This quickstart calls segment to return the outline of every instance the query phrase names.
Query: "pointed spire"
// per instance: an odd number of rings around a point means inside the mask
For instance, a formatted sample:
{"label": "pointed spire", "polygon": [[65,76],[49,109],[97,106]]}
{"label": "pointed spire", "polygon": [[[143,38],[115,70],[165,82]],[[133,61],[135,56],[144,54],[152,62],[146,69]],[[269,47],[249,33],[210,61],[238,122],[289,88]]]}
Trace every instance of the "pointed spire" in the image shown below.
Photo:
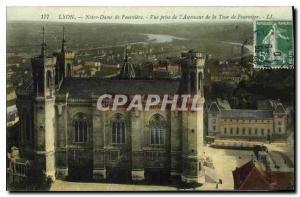
{"label": "pointed spire", "polygon": [[45,53],[46,46],[45,39],[45,29],[43,25],[42,30],[42,37],[43,41],[41,47],[41,56],[44,57]]}
{"label": "pointed spire", "polygon": [[125,76],[128,72],[128,55],[127,50],[128,46],[126,45],[125,44],[124,51],[124,56],[123,69],[122,67],[123,71],[123,76]]}
{"label": "pointed spire", "polygon": [[65,28],[63,25],[63,32],[62,45],[61,52],[65,52],[65,41],[66,43],[65,36]]}
{"label": "pointed spire", "polygon": [[128,57],[127,48],[129,46],[125,45],[124,54],[124,62],[126,65],[128,61]]}
{"label": "pointed spire", "polygon": [[124,60],[122,69],[120,75],[121,73],[121,78],[123,78],[130,79],[135,78],[135,72],[132,64],[128,63],[128,47],[129,46],[125,45],[124,52]]}

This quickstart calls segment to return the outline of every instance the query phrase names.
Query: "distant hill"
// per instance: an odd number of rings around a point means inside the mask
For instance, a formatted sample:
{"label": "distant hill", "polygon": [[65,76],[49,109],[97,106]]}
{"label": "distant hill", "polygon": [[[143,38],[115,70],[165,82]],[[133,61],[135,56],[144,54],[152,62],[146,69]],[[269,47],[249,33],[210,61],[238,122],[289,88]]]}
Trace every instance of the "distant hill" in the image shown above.
{"label": "distant hill", "polygon": [[34,22],[7,22],[7,52],[22,52],[35,54],[39,52],[41,40],[41,28],[43,24],[46,29],[46,40],[50,51],[59,49],[61,44],[62,26],[64,25],[66,29],[67,45],[70,50],[77,50],[81,48],[93,47],[97,47],[120,44],[130,42],[138,42],[147,40],[146,33],[153,34],[165,34],[184,38],[188,40],[178,40],[174,41],[175,46],[184,45],[188,48],[192,48],[224,58],[238,56],[240,51],[238,46],[227,44],[221,41],[236,43],[240,43],[252,37],[253,31],[253,27],[251,23],[196,23],[174,24],[106,24],[93,23],[91,24],[83,23],[58,23],[50,22],[46,23]]}

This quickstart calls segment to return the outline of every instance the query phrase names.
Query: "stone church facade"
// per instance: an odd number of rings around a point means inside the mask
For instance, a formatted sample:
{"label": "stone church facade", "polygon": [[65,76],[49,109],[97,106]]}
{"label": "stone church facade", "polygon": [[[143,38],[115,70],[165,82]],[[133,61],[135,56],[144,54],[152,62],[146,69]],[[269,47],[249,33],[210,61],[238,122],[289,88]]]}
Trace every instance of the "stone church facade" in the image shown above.
{"label": "stone church facade", "polygon": [[[204,99],[203,91],[204,65],[205,59],[202,54],[192,51],[182,53],[181,62],[181,79],[136,79],[126,75],[126,68],[120,78],[80,78],[72,77],[72,67],[75,57],[74,53],[65,50],[65,40],[63,35],[61,51],[50,56],[46,55],[46,45],[44,35],[40,54],[32,59],[32,79],[25,81],[17,90],[17,105],[21,123],[19,147],[22,157],[33,161],[34,167],[43,169],[46,174],[54,179],[58,177],[86,177],[94,180],[127,178],[134,180],[152,179],[158,176],[171,177],[178,177],[187,182],[202,182],[203,176],[203,163],[201,159],[203,139],[203,110],[197,111],[172,111],[168,109],[163,111],[159,107],[153,107],[148,111],[127,110],[119,107],[117,111],[97,111],[97,99],[104,94],[146,95],[150,94],[167,95],[181,94],[200,95],[197,106],[203,109]],[[124,61],[124,69],[127,61]]]}

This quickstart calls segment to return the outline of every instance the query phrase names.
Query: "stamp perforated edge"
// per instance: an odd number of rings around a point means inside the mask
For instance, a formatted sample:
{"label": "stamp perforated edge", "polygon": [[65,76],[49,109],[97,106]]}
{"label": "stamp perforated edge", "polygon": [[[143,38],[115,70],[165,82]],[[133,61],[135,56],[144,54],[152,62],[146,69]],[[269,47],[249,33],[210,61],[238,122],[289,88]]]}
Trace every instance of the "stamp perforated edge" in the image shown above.
{"label": "stamp perforated edge", "polygon": [[294,69],[295,63],[295,56],[294,59],[294,65],[278,66],[259,66],[255,64],[255,59],[256,53],[255,49],[256,43],[256,22],[259,21],[287,21],[292,22],[292,29],[293,27],[292,34],[292,40],[294,52],[294,57],[295,55],[295,47],[294,30],[294,22],[292,18],[292,20],[288,20],[284,19],[282,20],[278,19],[275,19],[271,20],[254,20],[253,23],[253,68],[256,69],[263,69],[261,70],[268,69]]}

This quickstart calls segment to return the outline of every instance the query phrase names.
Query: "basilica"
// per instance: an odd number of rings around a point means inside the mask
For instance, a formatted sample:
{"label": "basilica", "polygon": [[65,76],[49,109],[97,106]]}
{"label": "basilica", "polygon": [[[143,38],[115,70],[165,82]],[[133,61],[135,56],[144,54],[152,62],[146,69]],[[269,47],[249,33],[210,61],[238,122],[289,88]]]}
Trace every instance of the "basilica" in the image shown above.
{"label": "basilica", "polygon": [[[42,170],[53,179],[67,177],[79,179],[104,180],[113,180],[126,179],[136,181],[158,179],[162,177],[171,179],[177,178],[185,182],[202,182],[204,177],[202,157],[203,151],[203,111],[204,99],[203,86],[205,58],[203,54],[193,51],[183,52],[180,59],[181,78],[159,79],[148,78],[142,79],[135,78],[132,70],[128,69],[127,58],[127,52],[124,56],[124,61],[119,76],[110,78],[82,77],[75,77],[72,70],[76,53],[66,50],[65,36],[63,32],[61,51],[50,53],[47,49],[43,27],[43,35],[40,54],[32,58],[32,77],[17,88],[17,106],[20,118],[19,149],[21,157],[32,162],[34,167]],[[171,110],[167,107],[164,111],[160,106],[153,106],[147,111],[133,109],[129,111],[121,107],[116,110],[98,111],[97,106],[97,99],[104,94],[123,94],[128,96],[153,94],[160,95],[198,95],[197,108],[202,110],[193,111],[189,110],[185,111]]]}

